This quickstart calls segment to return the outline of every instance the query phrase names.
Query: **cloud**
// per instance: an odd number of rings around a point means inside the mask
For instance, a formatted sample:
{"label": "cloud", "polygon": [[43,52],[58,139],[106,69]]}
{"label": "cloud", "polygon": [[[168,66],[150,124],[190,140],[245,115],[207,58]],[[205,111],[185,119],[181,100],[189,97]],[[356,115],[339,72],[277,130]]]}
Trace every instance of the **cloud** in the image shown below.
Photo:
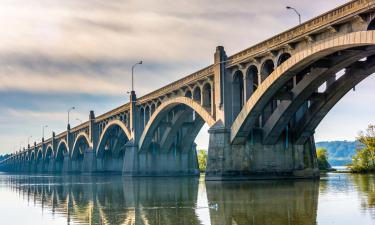
{"label": "cloud", "polygon": [[[2,30],[0,37],[0,121],[0,147],[6,150],[12,148],[10,139],[19,142],[12,136],[7,139],[5,134],[10,130],[20,139],[32,133],[34,137],[40,136],[40,124],[47,123],[55,130],[65,130],[65,110],[73,104],[82,110],[76,115],[87,119],[88,110],[93,109],[99,115],[127,101],[126,91],[130,90],[130,67],[136,61],[143,59],[146,63],[136,69],[135,84],[138,97],[143,95],[202,68],[213,62],[213,54],[217,45],[224,45],[228,56],[296,25],[299,20],[294,13],[285,9],[286,4],[298,9],[302,15],[302,19],[306,20],[346,2],[346,0],[317,1],[299,0],[267,0],[236,0],[232,1],[218,0],[208,1],[192,0],[188,1],[162,0],[155,1],[147,0],[114,1],[100,0],[68,0],[62,1],[40,0],[5,0],[0,2],[0,26]],[[365,108],[364,103],[349,99],[345,103]],[[327,129],[328,125],[323,128],[336,136],[344,135],[342,129],[334,131]],[[372,97],[372,90],[367,88],[361,96]],[[344,114],[347,109],[339,107],[333,115]],[[203,142],[209,138],[199,137],[200,148],[207,147]],[[8,118],[19,121],[14,127]],[[320,130],[322,139],[329,134]],[[349,125],[356,124],[353,118]],[[361,118],[368,121],[370,116]]]}

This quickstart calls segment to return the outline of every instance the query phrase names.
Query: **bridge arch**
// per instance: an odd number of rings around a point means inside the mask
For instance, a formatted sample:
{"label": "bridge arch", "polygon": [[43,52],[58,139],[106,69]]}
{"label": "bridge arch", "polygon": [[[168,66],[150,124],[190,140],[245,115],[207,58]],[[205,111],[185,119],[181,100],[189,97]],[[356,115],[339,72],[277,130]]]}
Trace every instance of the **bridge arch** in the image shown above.
{"label": "bridge arch", "polygon": [[232,119],[233,121],[241,110],[243,105],[244,105],[245,100],[244,99],[244,76],[241,70],[237,70],[233,73],[232,80]]}
{"label": "bridge arch", "polygon": [[43,152],[42,148],[39,148],[37,151],[37,156],[36,160],[39,162],[41,162],[43,159]]}
{"label": "bridge arch", "polygon": [[262,82],[274,71],[275,67],[274,61],[271,59],[266,59],[266,61],[265,59],[261,65],[261,80]]}
{"label": "bridge arch", "polygon": [[202,105],[194,101],[193,99],[185,97],[175,97],[177,98],[170,99],[164,102],[158,107],[148,123],[147,124],[141,136],[140,140],[138,144],[139,148],[139,151],[144,151],[149,148],[152,141],[154,131],[158,126],[161,121],[174,107],[183,105],[191,109],[199,115],[202,119],[205,122],[211,127],[215,122],[214,118],[211,115]]}
{"label": "bridge arch", "polygon": [[346,49],[352,49],[356,47],[360,47],[373,46],[375,43],[375,31],[359,31],[330,38],[326,40],[310,45],[303,50],[295,54],[274,70],[260,86],[257,90],[246,103],[242,110],[234,122],[231,128],[231,141],[234,142],[239,138],[243,138],[248,136],[255,122],[266,105],[271,101],[276,92],[298,72],[302,70],[307,66],[320,59],[336,52],[343,51]]}
{"label": "bridge arch", "polygon": [[71,151],[71,156],[72,160],[79,159],[77,158],[82,158],[84,154],[84,150],[86,150],[81,148],[84,147],[89,147],[91,146],[88,135],[84,132],[80,132],[77,136],[73,145],[72,152]]}
{"label": "bridge arch", "polygon": [[203,84],[202,89],[202,106],[210,111],[211,111],[212,103],[212,85],[208,82],[207,82]]}
{"label": "bridge arch", "polygon": [[90,143],[89,138],[87,134],[84,132],[80,132],[77,136],[74,142],[71,153],[71,171],[74,172],[81,172],[83,168],[83,160],[86,153],[84,152],[91,146]]}
{"label": "bridge arch", "polygon": [[246,100],[244,101],[247,101],[254,92],[255,92],[259,85],[259,74],[257,66],[253,64],[252,64],[247,68],[246,73],[245,85],[246,93]]}
{"label": "bridge arch", "polygon": [[283,63],[292,56],[291,55],[289,52],[285,52],[281,54],[280,55],[277,59],[277,66],[279,66]]}
{"label": "bridge arch", "polygon": [[62,139],[58,144],[57,146],[56,155],[55,155],[57,160],[57,158],[63,159],[65,154],[69,152],[68,144],[67,144],[66,140]]}
{"label": "bridge arch", "polygon": [[375,19],[373,19],[368,23],[367,30],[375,30]]}
{"label": "bridge arch", "polygon": [[188,98],[192,98],[192,91],[189,89],[188,88],[185,92],[184,96]]}
{"label": "bridge arch", "polygon": [[62,172],[64,168],[64,164],[65,158],[69,153],[69,149],[66,140],[62,139],[58,144],[57,147],[55,155],[54,154],[55,160],[55,170],[58,172]]}
{"label": "bridge arch", "polygon": [[328,86],[324,92],[325,98],[317,99],[307,110],[307,111],[296,126],[293,132],[298,135],[295,138],[295,142],[298,144],[304,144],[308,138],[308,137],[312,135],[320,123],[331,110],[345,95],[366,78],[371,75],[375,72],[375,55],[369,57],[364,61],[358,61],[347,68],[344,74],[338,78],[335,82]]}
{"label": "bridge arch", "polygon": [[50,159],[54,157],[53,149],[52,144],[48,144],[50,145],[47,145],[45,155],[44,153],[44,157],[43,157],[46,162],[49,162]]}
{"label": "bridge arch", "polygon": [[198,102],[200,105],[202,102],[202,94],[200,86],[197,85],[193,90],[193,97],[194,101]]}
{"label": "bridge arch", "polygon": [[97,170],[103,172],[121,172],[123,164],[123,158],[125,151],[125,144],[131,139],[131,135],[128,129],[125,124],[118,120],[113,120],[108,123],[104,129],[100,138],[99,143],[96,150],[97,166]]}
{"label": "bridge arch", "polygon": [[96,155],[98,155],[102,153],[102,152],[99,151],[103,150],[103,146],[104,148],[106,138],[108,138],[110,130],[116,127],[120,128],[124,134],[125,134],[127,139],[129,140],[131,139],[131,135],[129,130],[128,129],[125,125],[125,124],[118,120],[112,120],[105,126],[101,135],[99,139],[99,143],[97,148],[96,151]]}
{"label": "bridge arch", "polygon": [[35,151],[32,151],[30,154],[30,160],[32,163],[35,159]]}

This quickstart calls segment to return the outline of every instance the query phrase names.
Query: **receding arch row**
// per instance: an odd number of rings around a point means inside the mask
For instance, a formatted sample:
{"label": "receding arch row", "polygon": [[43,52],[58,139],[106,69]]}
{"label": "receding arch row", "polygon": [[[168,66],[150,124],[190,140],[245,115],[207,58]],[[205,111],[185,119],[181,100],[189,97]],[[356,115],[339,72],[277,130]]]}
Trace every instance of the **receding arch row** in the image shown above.
{"label": "receding arch row", "polygon": [[283,52],[277,57],[273,58],[267,58],[263,59],[261,63],[257,64],[253,63],[249,63],[244,69],[236,69],[232,74],[232,120],[236,120],[235,119],[241,110],[246,101],[248,100],[257,89],[260,84],[274,71],[275,67],[279,66],[292,56],[289,52]]}
{"label": "receding arch row", "polygon": [[324,41],[318,42],[295,54],[274,70],[259,87],[246,103],[234,122],[231,128],[231,141],[233,142],[237,139],[247,137],[264,107],[270,101],[277,91],[293,77],[298,70],[302,70],[305,66],[323,57],[338,51],[341,51],[350,48],[365,46],[370,46],[375,44],[375,31],[361,31],[330,38]]}
{"label": "receding arch row", "polygon": [[[88,135],[84,132],[77,133],[77,135],[72,146],[71,152],[69,148],[67,141],[65,139],[61,139],[57,144],[55,152],[54,153],[52,144],[48,144],[45,149],[44,153],[41,147],[36,151],[30,151],[30,157],[28,157],[30,161],[37,160],[35,159],[40,159],[40,155],[44,161],[48,161],[53,158],[56,160],[62,161],[65,156],[70,153],[69,157],[73,159],[79,154],[84,154],[80,148],[82,144],[86,145],[89,149],[93,147]],[[94,150],[98,153],[100,147],[102,147],[103,141],[111,128],[115,127],[119,127],[123,132],[127,140],[130,140],[130,132],[122,121],[118,120],[111,120],[105,127],[100,137],[99,142],[97,149]]]}

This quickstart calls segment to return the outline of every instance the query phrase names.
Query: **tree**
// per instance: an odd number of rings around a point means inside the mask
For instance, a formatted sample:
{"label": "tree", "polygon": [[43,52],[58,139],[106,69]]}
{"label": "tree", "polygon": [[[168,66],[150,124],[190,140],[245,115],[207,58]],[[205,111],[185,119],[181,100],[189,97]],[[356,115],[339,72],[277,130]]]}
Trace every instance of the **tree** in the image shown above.
{"label": "tree", "polygon": [[351,165],[349,165],[349,166],[353,172],[365,172],[374,171],[375,169],[375,125],[369,125],[365,132],[360,132],[358,138],[357,136],[357,140],[359,143],[356,150],[356,154],[353,156]]}
{"label": "tree", "polygon": [[203,172],[206,170],[207,158],[207,152],[204,150],[198,150],[198,159],[199,169],[202,173]]}
{"label": "tree", "polygon": [[324,148],[318,148],[317,150],[317,154],[318,166],[320,170],[327,170],[331,169],[331,165],[329,164],[328,159],[327,150]]}

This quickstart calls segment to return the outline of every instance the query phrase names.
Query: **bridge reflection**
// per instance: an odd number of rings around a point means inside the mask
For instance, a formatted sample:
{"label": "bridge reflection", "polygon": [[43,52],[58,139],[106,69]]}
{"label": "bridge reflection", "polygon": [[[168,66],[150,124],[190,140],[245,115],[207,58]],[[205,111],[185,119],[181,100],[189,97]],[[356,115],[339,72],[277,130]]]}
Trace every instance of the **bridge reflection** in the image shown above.
{"label": "bridge reflection", "polygon": [[196,178],[146,178],[130,179],[119,176],[106,177],[102,176],[9,176],[5,186],[20,194],[26,201],[39,207],[48,212],[65,216],[68,224],[155,224],[159,225],[178,224],[210,224],[214,225],[229,224],[289,224],[293,225],[302,224],[316,224],[319,189],[319,181],[264,181],[242,182],[205,182]]}

